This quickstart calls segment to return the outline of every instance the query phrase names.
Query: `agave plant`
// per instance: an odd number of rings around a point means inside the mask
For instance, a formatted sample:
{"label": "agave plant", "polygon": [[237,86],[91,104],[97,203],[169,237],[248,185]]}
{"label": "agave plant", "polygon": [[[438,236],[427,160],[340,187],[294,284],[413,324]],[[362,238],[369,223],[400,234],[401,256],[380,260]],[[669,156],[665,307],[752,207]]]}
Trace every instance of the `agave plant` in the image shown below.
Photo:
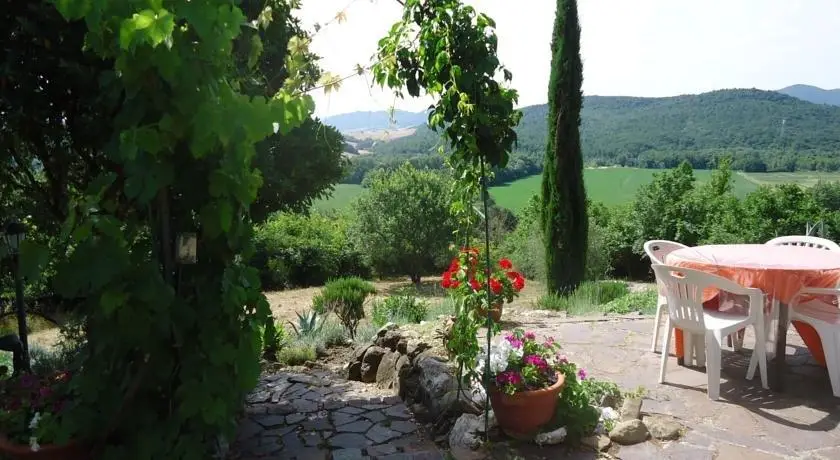
{"label": "agave plant", "polygon": [[315,310],[310,310],[305,313],[296,312],[297,318],[297,326],[289,320],[289,323],[299,337],[309,337],[317,335],[323,326],[324,322],[324,318],[320,316]]}

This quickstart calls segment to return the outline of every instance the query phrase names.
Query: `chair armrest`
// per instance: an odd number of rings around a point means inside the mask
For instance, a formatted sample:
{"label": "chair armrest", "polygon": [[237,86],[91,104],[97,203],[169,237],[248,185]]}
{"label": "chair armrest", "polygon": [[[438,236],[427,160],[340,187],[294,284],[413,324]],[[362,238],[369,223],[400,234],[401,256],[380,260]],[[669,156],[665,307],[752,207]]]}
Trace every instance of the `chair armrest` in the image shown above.
{"label": "chair armrest", "polygon": [[840,289],[836,288],[819,288],[805,287],[795,294],[789,303],[789,306],[792,307],[796,306],[799,302],[800,297],[807,295],[814,296],[834,296],[840,299]]}

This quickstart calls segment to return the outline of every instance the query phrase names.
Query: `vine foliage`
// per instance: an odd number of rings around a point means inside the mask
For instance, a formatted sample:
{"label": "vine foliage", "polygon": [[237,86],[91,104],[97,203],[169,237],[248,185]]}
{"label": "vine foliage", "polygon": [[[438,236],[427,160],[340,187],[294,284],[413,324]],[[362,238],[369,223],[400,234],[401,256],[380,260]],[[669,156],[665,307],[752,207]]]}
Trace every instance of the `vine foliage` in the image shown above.
{"label": "vine foliage", "polygon": [[[451,208],[466,239],[481,215],[475,205],[475,200],[483,190],[484,170],[505,167],[516,140],[515,128],[522,114],[514,108],[518,96],[515,90],[506,86],[512,79],[512,73],[502,66],[496,54],[498,41],[495,31],[495,21],[458,0],[397,0],[404,5],[403,16],[379,43],[376,63],[371,67],[375,83],[393,89],[398,97],[430,95],[437,101],[429,108],[428,125],[441,133],[448,149],[440,148],[456,179],[451,195]],[[489,329],[499,329],[489,318],[483,318],[462,302],[452,328],[448,348],[455,353],[461,378],[472,376],[479,350],[477,331],[486,320]]]}
{"label": "vine foliage", "polygon": [[[259,327],[271,315],[255,270],[243,263],[252,251],[248,210],[263,180],[252,166],[256,143],[274,132],[286,133],[307,118],[313,109],[310,98],[296,94],[296,88],[282,87],[269,97],[244,95],[233,67],[235,46],[249,46],[252,66],[263,49],[259,34],[249,34],[246,44],[236,42],[244,28],[259,30],[271,26],[273,1],[267,1],[259,20],[249,23],[235,0],[158,0],[118,2],[55,0],[54,4],[67,21],[83,21],[86,28],[85,51],[112,65],[98,75],[99,92],[113,108],[113,131],[102,149],[106,167],[72,203],[62,234],[70,256],[56,268],[55,287],[65,297],[82,298],[87,342],[81,356],[82,370],[73,381],[78,397],[67,413],[67,427],[76,427],[74,436],[91,441],[99,451],[96,458],[208,459],[218,433],[232,434],[236,415],[259,374]],[[198,233],[198,264],[176,266],[174,248],[178,233]]]}

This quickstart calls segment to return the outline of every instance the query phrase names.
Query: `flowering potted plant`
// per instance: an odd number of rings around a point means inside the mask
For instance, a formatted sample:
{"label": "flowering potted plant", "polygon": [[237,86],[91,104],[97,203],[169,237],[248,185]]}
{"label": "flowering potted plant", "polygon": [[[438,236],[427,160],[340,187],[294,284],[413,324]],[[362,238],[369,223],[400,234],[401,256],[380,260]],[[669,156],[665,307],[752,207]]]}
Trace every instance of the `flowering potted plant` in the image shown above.
{"label": "flowering potted plant", "polygon": [[[524,277],[514,270],[510,260],[503,258],[498,261],[497,268],[480,270],[479,252],[478,248],[462,248],[442,276],[441,286],[463,300],[463,305],[473,310],[480,316],[485,316],[489,306],[493,321],[499,322],[501,317],[503,304],[512,302],[525,285]],[[489,282],[490,294],[489,305],[486,290]]]}
{"label": "flowering potted plant", "polygon": [[39,377],[31,374],[22,374],[0,382],[0,453],[16,460],[80,460],[88,457],[80,444],[71,441],[72,434],[62,422],[66,406],[72,398],[69,372],[59,372],[48,376]]}
{"label": "flowering potted plant", "polygon": [[517,329],[491,348],[490,352],[489,369],[484,369],[485,360],[479,360],[477,374],[482,375],[488,370],[487,389],[493,409],[500,427],[508,435],[517,439],[532,439],[541,427],[549,422],[554,415],[558,397],[564,386],[565,378],[560,366],[566,361],[557,354],[560,347],[551,337],[543,341],[538,341],[534,333]]}

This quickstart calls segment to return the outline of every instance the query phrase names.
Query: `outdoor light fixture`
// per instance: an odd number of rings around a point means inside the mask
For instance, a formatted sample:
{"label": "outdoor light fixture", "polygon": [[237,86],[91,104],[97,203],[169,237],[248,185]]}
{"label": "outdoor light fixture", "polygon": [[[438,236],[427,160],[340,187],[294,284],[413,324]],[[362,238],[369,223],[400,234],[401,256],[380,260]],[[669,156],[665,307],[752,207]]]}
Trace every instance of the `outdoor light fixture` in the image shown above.
{"label": "outdoor light fixture", "polygon": [[176,259],[178,264],[194,264],[197,260],[197,237],[195,233],[182,233],[177,235],[176,240]]}
{"label": "outdoor light fixture", "polygon": [[25,227],[22,223],[15,221],[11,221],[6,224],[3,236],[4,242],[10,254],[17,254],[21,244],[25,238]]}

